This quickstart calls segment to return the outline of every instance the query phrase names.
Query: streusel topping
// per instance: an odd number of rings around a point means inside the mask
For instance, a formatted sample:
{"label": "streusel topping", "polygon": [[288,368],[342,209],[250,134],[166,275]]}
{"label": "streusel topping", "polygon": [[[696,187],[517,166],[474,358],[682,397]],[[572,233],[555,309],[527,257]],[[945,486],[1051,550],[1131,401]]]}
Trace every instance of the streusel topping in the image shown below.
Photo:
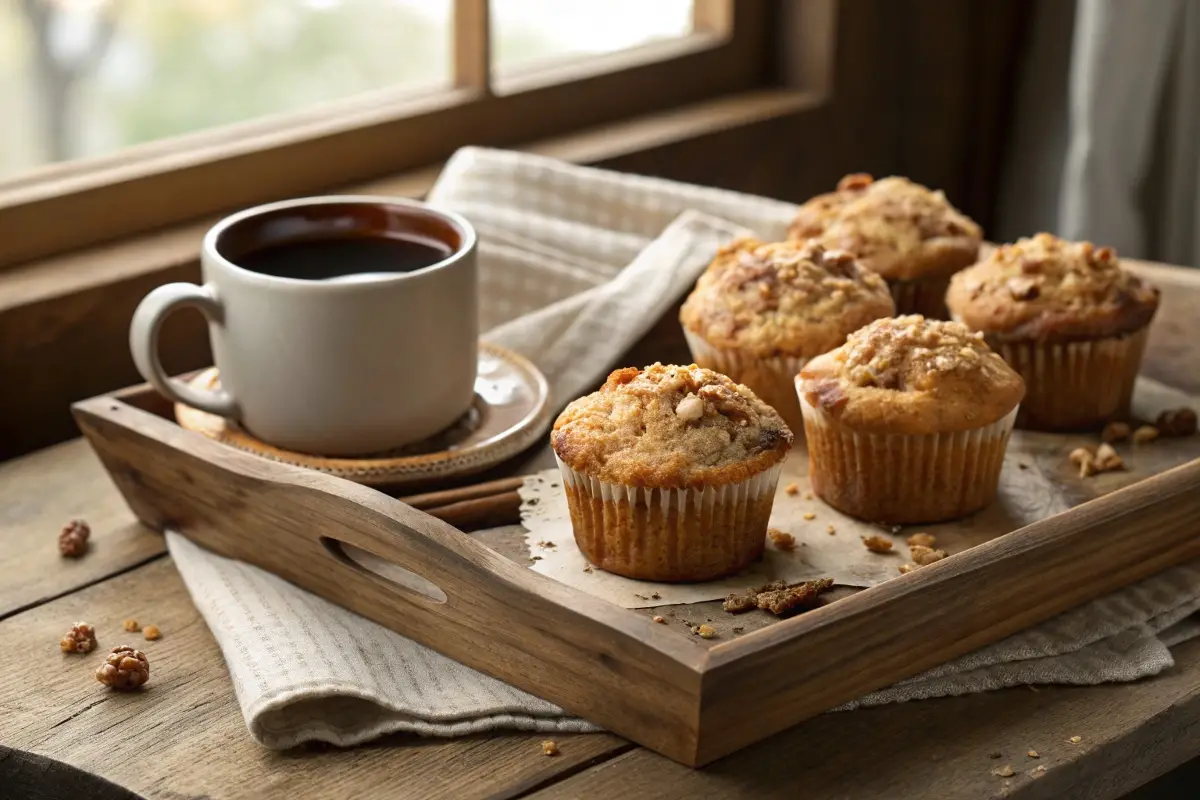
{"label": "streusel topping", "polygon": [[979,337],[958,323],[928,320],[918,314],[876,321],[849,337],[844,346],[808,362],[798,375],[797,386],[805,403],[858,431],[891,434],[943,433],[973,429],[996,422],[1013,412],[1025,394],[1024,380]]}
{"label": "streusel topping", "polygon": [[875,387],[898,391],[930,391],[939,380],[949,376],[966,377],[974,373],[985,379],[990,375],[1009,371],[1002,358],[985,344],[981,335],[972,333],[962,324],[926,319],[919,314],[878,320],[851,335],[835,357],[839,377],[858,387]]}
{"label": "streusel topping", "polygon": [[888,177],[877,181],[865,173],[843,177],[836,192],[816,197],[801,206],[789,231],[789,237],[795,239],[815,239],[828,247],[848,250],[863,259],[865,265],[888,278],[911,279],[922,277],[926,271],[949,274],[965,265],[949,248],[966,252],[977,248],[982,240],[982,232],[978,225],[951,205],[941,190],[935,191],[902,177]]}
{"label": "streusel topping", "polygon": [[1158,303],[1158,292],[1137,276],[1122,269],[1114,249],[1096,246],[1089,242],[1070,242],[1044,232],[998,248],[981,262],[955,275],[947,298],[952,311],[974,329],[1020,336],[1039,336],[1050,332],[1084,335],[1115,325],[1132,329],[1146,325]]}
{"label": "streusel topping", "polygon": [[838,346],[850,332],[872,320],[894,313],[894,304],[883,278],[859,265],[853,254],[828,249],[815,242],[764,243],[752,238],[742,238],[722,247],[681,309],[681,322],[690,330],[703,336],[710,344],[769,356],[778,354],[814,356]]}
{"label": "streusel topping", "polygon": [[790,447],[793,435],[777,412],[748,389],[723,375],[694,365],[674,366],[657,363],[643,369],[625,368],[612,372],[603,386],[596,392],[572,402],[556,420],[551,438],[554,451],[569,467],[605,482],[642,487],[678,488],[739,482],[780,462]]}

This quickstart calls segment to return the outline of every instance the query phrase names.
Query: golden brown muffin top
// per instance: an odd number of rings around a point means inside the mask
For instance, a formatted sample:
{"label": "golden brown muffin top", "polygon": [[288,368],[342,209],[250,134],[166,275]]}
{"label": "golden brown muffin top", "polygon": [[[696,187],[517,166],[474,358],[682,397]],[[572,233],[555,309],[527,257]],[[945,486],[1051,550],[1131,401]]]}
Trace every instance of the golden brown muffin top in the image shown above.
{"label": "golden brown muffin top", "polygon": [[814,242],[764,243],[752,238],[741,238],[721,248],[681,308],[681,323],[716,347],[729,348],[764,357],[780,355],[813,357],[840,345],[847,335],[874,319],[893,315],[896,308],[885,283],[879,275],[860,267],[850,252],[829,250]]}
{"label": "golden brown muffin top", "polygon": [[633,367],[614,370],[600,390],[571,402],[555,422],[550,441],[559,458],[572,469],[608,483],[647,488],[688,488],[736,483],[762,472],[784,459],[794,437],[778,413],[747,388],[723,375],[694,365],[674,366],[657,363],[641,370]]}
{"label": "golden brown muffin top", "polygon": [[847,250],[858,256],[863,265],[890,280],[909,280],[947,276],[975,261],[982,238],[981,227],[950,204],[942,191],[935,191],[902,177],[888,177],[877,181],[865,173],[844,176],[836,191],[812,198],[801,206],[789,230],[789,239],[815,239],[830,248]]}
{"label": "golden brown muffin top", "polygon": [[1159,291],[1138,277],[1122,269],[1114,249],[1107,247],[1096,248],[1091,242],[1068,242],[1046,232],[998,248],[985,259],[955,275],[946,298],[952,314],[973,330],[981,331],[1000,340],[1066,341],[1114,336],[1140,329],[1149,323],[1158,307]]}
{"label": "golden brown muffin top", "polygon": [[877,320],[849,337],[845,345],[806,364],[796,382],[806,401],[848,426],[869,433],[919,434],[968,430],[996,422],[1011,412],[1025,395],[1023,379],[986,345],[982,338],[959,323],[928,320],[919,315]]}

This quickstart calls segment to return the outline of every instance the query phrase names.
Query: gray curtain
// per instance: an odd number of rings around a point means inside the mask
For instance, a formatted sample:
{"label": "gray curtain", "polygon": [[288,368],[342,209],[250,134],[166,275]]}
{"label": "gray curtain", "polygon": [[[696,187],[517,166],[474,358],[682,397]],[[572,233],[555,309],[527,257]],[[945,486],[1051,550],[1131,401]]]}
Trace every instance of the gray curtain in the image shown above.
{"label": "gray curtain", "polygon": [[1200,261],[1200,90],[1200,2],[1194,0],[1040,0],[1023,68],[1000,201],[992,237],[1003,241],[1045,230],[1073,239],[1086,239],[1115,247],[1122,255],[1193,265]]}

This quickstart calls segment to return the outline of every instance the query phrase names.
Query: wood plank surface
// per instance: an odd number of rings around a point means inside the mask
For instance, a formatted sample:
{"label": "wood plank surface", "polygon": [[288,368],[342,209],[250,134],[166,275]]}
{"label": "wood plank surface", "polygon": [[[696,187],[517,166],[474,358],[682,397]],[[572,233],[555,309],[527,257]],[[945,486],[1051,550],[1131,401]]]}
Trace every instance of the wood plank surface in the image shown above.
{"label": "wood plank surface", "polygon": [[[644,797],[719,800],[769,800],[773,798],[853,798],[857,800],[1016,798],[1024,800],[1110,800],[1194,757],[1200,748],[1200,639],[1175,647],[1176,666],[1157,677],[1135,683],[1077,687],[1023,688],[824,714],[696,772],[643,749],[631,751],[531,795],[538,800],[595,797],[636,800]],[[990,773],[1008,764],[1015,770],[1012,778],[1001,778]]]}
{"label": "wood plank surface", "polygon": [[[157,557],[165,551],[162,536],[137,522],[86,442],[79,438],[11,461],[0,463],[0,545],[3,549],[3,576],[0,580],[0,620],[22,608],[29,607]],[[84,518],[92,528],[87,556],[77,559],[62,558],[56,545],[60,530],[71,518]]]}
{"label": "wood plank surface", "polygon": [[[333,798],[360,797],[507,797],[553,780],[556,776],[633,746],[612,735],[555,735],[561,755],[544,757],[540,745],[546,734],[529,733],[477,736],[448,740],[393,736],[371,746],[344,750],[319,745],[281,753],[261,747],[249,738],[220,650],[192,602],[170,559],[166,558],[0,621],[0,641],[21,644],[0,649],[0,742],[46,755],[101,775],[149,798],[203,797],[208,798],[273,797]],[[151,664],[151,680],[141,693],[112,693],[92,677],[108,648],[124,642],[144,650]],[[65,656],[58,651],[57,640],[78,619],[94,624],[101,647],[89,654]],[[121,630],[122,619],[131,617],[160,626],[163,638],[150,642]]]}

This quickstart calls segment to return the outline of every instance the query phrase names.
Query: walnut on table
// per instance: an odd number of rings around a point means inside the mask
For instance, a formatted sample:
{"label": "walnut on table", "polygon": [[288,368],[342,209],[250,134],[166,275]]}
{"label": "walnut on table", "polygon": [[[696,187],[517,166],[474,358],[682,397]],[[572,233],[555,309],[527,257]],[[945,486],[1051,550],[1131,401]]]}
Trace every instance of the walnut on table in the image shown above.
{"label": "walnut on table", "polygon": [[132,690],[140,688],[149,680],[149,664],[145,654],[128,645],[120,645],[113,649],[96,673],[97,680],[115,690]]}
{"label": "walnut on table", "polygon": [[88,549],[88,540],[91,532],[88,524],[83,519],[76,519],[69,522],[60,532],[58,542],[60,553],[65,557],[77,558],[85,554]]}
{"label": "walnut on table", "polygon": [[60,649],[65,653],[78,653],[85,654],[91,652],[97,645],[94,627],[84,622],[78,622],[60,639]]}

